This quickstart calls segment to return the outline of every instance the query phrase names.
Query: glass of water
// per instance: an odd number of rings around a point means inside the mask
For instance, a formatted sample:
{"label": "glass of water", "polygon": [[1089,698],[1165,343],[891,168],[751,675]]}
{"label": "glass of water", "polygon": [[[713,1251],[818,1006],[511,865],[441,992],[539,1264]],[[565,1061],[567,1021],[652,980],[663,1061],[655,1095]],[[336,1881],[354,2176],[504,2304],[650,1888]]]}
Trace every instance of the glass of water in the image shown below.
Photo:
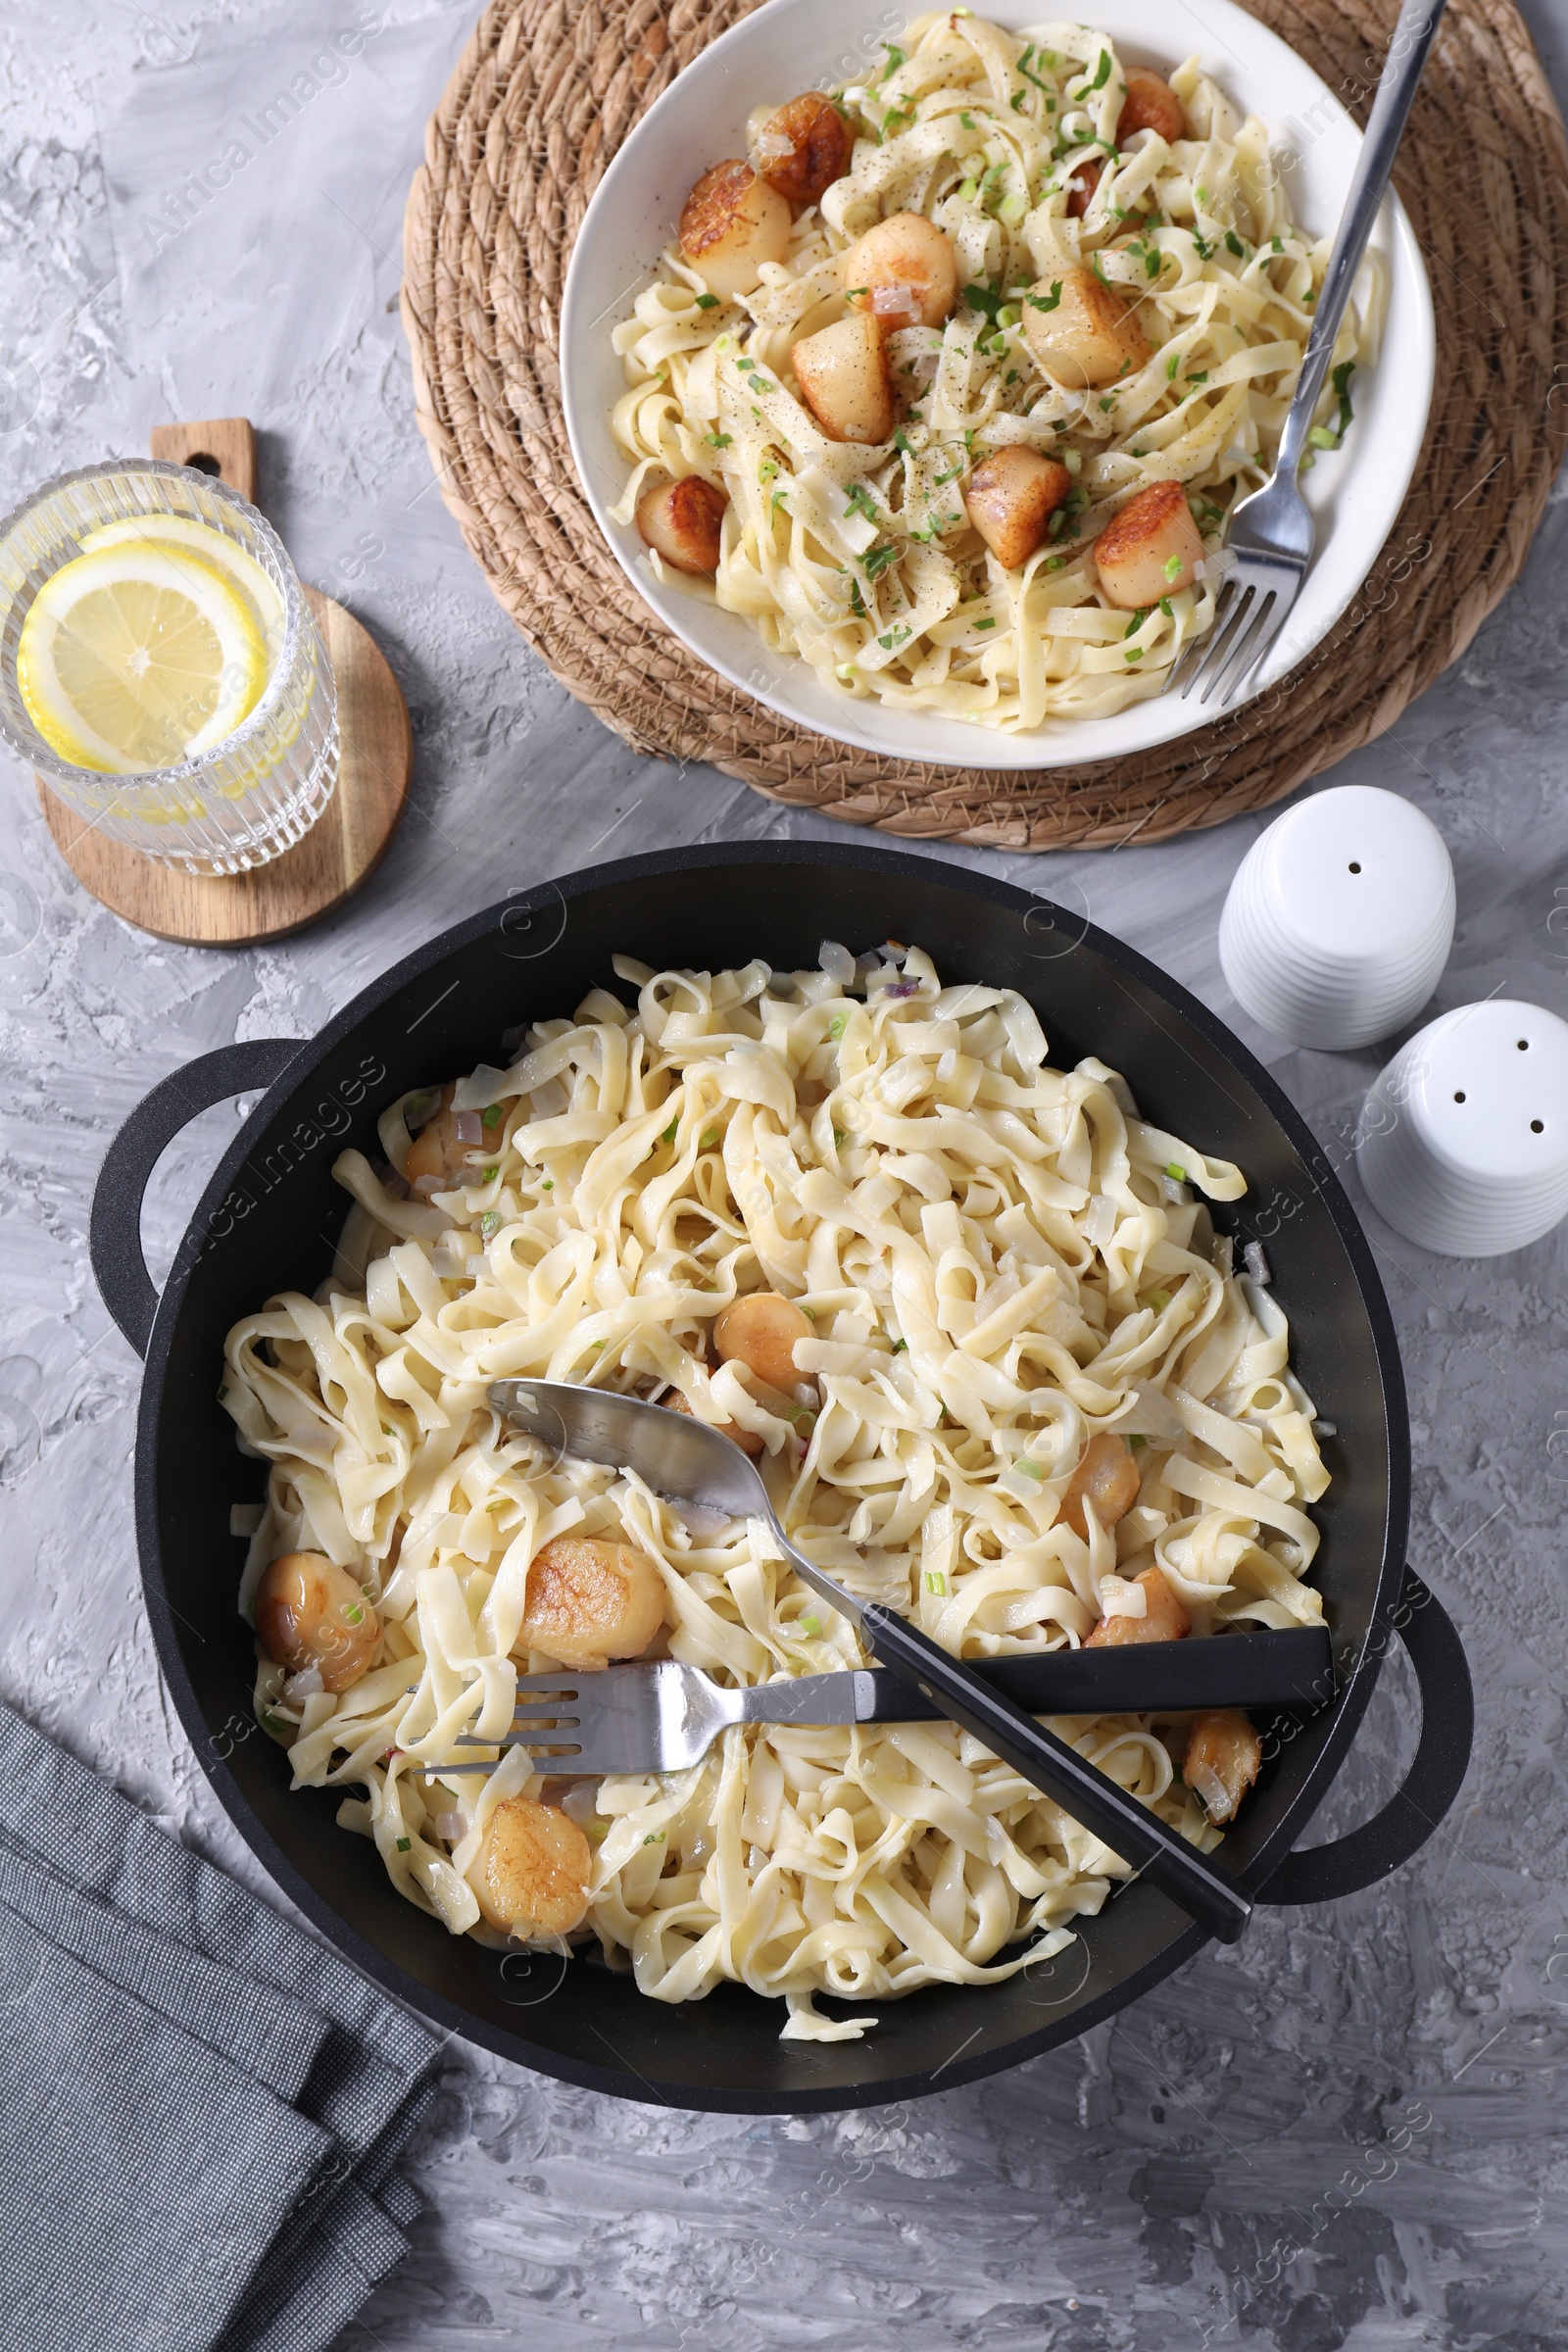
{"label": "glass of water", "polygon": [[164,863],[202,875],[233,874],[274,858],[302,839],[329,802],[337,778],[338,737],[334,682],[299,580],[279,539],[259,512],[222,482],[194,469],[151,459],[109,462],[59,476],[0,521],[0,735],[53,792],[105,835]]}

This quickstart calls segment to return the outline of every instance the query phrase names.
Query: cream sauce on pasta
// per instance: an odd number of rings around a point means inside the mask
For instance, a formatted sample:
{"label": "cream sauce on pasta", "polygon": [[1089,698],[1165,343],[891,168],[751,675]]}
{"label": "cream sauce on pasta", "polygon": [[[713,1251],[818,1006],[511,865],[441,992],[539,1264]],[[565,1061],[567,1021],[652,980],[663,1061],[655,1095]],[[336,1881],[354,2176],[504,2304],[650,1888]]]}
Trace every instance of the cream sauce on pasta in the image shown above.
{"label": "cream sauce on pasta", "polygon": [[[660,576],[747,618],[770,651],[797,656],[845,693],[1020,732],[1047,720],[1102,717],[1161,691],[1185,645],[1210,628],[1223,575],[1229,508],[1271,472],[1331,246],[1296,225],[1263,122],[1241,114],[1193,59],[1170,74],[1191,135],[1169,144],[1152,130],[1113,143],[1126,81],[1110,39],[1084,24],[1051,24],[1017,35],[973,15],[919,16],[864,85],[837,93],[858,133],[850,170],[797,219],[785,261],[764,266],[757,292],[719,303],[673,245],[612,337],[628,380],[612,421],[631,473],[613,519],[628,523],[648,482],[698,473],[729,498],[713,585],[652,564]],[[901,327],[887,343],[901,418],[894,442],[870,447],[831,440],[796,395],[791,346],[845,315],[839,257],[868,227],[900,211],[924,215],[949,234],[957,254],[960,304],[944,327]],[[1133,305],[1152,354],[1126,381],[1088,389],[1041,370],[1022,332],[1030,292],[1086,266]],[[1163,479],[1184,483],[1205,545],[1202,578],[1135,616],[1109,603],[1097,581],[1092,541],[1133,495]],[[1062,459],[1075,477],[1060,530],[1009,573],[968,525],[959,487],[968,465],[1011,442]],[[1379,268],[1369,261],[1340,331],[1314,440],[1337,449],[1351,412],[1349,376],[1374,358],[1384,297]],[[1066,210],[1075,171],[1103,166],[1083,219]]]}
{"label": "cream sauce on pasta", "polygon": [[[660,1564],[669,1653],[736,1685],[865,1662],[855,1633],[801,1585],[761,1527],[682,1514],[625,1475],[546,1457],[487,1406],[490,1380],[531,1374],[686,1399],[763,1438],[760,1465],[791,1540],[859,1595],[894,1604],[958,1655],[996,1658],[1077,1644],[1156,1562],[1202,1639],[1238,1621],[1280,1627],[1319,1621],[1310,1505],[1328,1485],[1278,1305],[1233,1266],[1204,1204],[1243,1194],[1240,1170],[1143,1121],[1121,1077],[1095,1058],[1055,1070],[1033,1009],[1013,991],[943,981],[925,954],[890,947],[857,963],[829,944],[818,971],[661,972],[615,957],[635,1004],[596,988],[571,1016],[538,1023],[512,1067],[480,1066],[457,1093],[480,1130],[466,1181],[420,1199],[402,1184],[413,1097],[381,1117],[382,1166],[349,1150],[334,1170],[355,1200],[334,1272],[314,1297],[284,1293],[229,1334],[225,1399],[245,1447],[272,1464],[240,1604],[275,1555],[319,1549],[360,1579],[384,1627],[381,1658],[347,1691],[300,1690],[263,1657],[256,1705],[302,1785],[344,1788],[341,1823],[371,1837],[399,1891],[461,1934],[480,1922],[467,1872],[499,1800],[543,1787],[514,1750],[481,1783],[440,1773],[460,1734],[499,1742],[512,1721],[516,1674],[555,1662],[515,1651],[533,1556],[567,1529],[625,1537]],[[590,1931],[653,1998],[684,2001],[728,1979],[788,2001],[787,2035],[839,2038],[875,2021],[817,2012],[817,1992],[867,2002],[933,1983],[992,1983],[1055,1950],[1127,1870],[1121,1859],[953,1725],[733,1729],[694,1771],[578,1783],[565,1800],[594,1842]],[[1178,1726],[1134,1716],[1057,1720],[1054,1727],[1201,1847],[1219,1838],[1176,1770]],[[708,1332],[736,1293],[765,1286],[799,1300],[817,1335],[797,1348],[801,1393],[763,1397],[730,1365],[709,1370]],[[1132,1439],[1143,1474],[1137,1501],[1113,1531],[1067,1527],[1058,1506],[1088,1436],[1105,1429]]]}

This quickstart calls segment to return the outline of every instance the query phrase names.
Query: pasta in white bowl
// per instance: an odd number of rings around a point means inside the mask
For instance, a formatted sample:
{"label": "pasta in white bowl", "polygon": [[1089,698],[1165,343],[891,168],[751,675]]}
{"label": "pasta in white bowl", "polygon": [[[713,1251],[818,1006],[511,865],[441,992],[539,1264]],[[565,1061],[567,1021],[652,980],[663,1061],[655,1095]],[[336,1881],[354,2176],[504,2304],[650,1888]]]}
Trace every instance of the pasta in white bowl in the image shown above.
{"label": "pasta in white bowl", "polygon": [[[257,1713],[289,1753],[296,1785],[342,1788],[341,1823],[371,1837],[395,1886],[453,1932],[539,1943],[591,1937],[655,1999],[696,1999],[726,1979],[785,2001],[790,2038],[858,2035],[876,2013],[822,2014],[817,1994],[874,2003],[930,1983],[993,1983],[1057,1948],[1126,1872],[1119,1859],[951,1725],[735,1730],[691,1773],[547,1783],[514,1750],[481,1783],[449,1774],[460,1737],[498,1743],[511,1722],[517,1672],[665,1653],[741,1684],[861,1662],[852,1629],[824,1615],[759,1528],[678,1512],[631,1479],[542,1454],[488,1407],[488,1383],[521,1373],[619,1387],[726,1426],[756,1453],[791,1540],[855,1591],[904,1609],[956,1653],[984,1659],[1089,1642],[1209,1637],[1236,1623],[1318,1623],[1311,1505],[1328,1486],[1279,1305],[1233,1263],[1205,1204],[1241,1197],[1242,1172],[1141,1120],[1123,1080],[1096,1059],[1054,1070],[1036,1014],[1016,993],[943,980],[924,954],[892,946],[857,961],[828,943],[816,971],[659,972],[615,958],[630,1004],[604,989],[518,1040],[518,1058],[392,1104],[380,1120],[381,1165],[348,1151],[334,1171],[355,1200],[334,1273],[315,1296],[280,1295],[229,1334],[224,1398],[245,1446],[272,1464],[240,1597],[260,1636]],[[1256,1736],[1241,1717],[1060,1719],[1055,1727],[1190,1838],[1214,1843],[1257,1770]]]}
{"label": "pasta in white bowl", "polygon": [[[567,427],[600,524],[639,589],[681,636],[727,675],[800,722],[894,756],[999,767],[1115,756],[1185,731],[1198,714],[1160,692],[1183,646],[1208,629],[1223,573],[1226,514],[1270,469],[1357,140],[1332,99],[1272,34],[1220,0],[1224,44],[1181,4],[1147,22],[1126,6],[1098,11],[1096,24],[1040,24],[1020,10],[920,16],[839,59],[819,0],[793,0],[726,35],[665,93],[605,176],[574,254],[563,328]],[[1320,556],[1297,620],[1260,684],[1300,659],[1343,609],[1381,545],[1419,448],[1431,379],[1431,310],[1418,256],[1397,213],[1375,243],[1342,339],[1306,488],[1320,517]],[[829,71],[803,92],[815,27]]]}

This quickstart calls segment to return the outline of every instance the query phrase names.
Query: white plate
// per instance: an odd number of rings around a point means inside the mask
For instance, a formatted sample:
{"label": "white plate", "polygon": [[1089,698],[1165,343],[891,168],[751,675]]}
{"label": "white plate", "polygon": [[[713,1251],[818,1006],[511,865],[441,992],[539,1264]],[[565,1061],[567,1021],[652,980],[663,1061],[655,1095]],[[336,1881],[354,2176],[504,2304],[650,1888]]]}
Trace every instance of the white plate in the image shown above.
{"label": "white plate", "polygon": [[[1025,770],[1124,756],[1168,741],[1206,722],[1196,705],[1163,694],[1102,720],[1053,720],[1025,735],[849,698],[821,681],[804,661],[768,653],[746,621],[654,577],[637,528],[610,521],[629,471],[612,439],[610,415],[626,382],[610,339],[674,236],[683,200],[698,173],[721,158],[745,153],[744,122],[755,105],[858,73],[905,24],[906,12],[889,7],[848,37],[843,0],[769,0],[683,70],[615,156],[590,204],[570,261],[562,318],[563,401],[574,459],[601,530],[639,595],[689,648],[735,686],[803,727],[901,760]],[[1356,378],[1355,419],[1343,455],[1321,459],[1302,484],[1317,518],[1317,552],[1281,645],[1257,680],[1261,692],[1311,652],[1349,605],[1384,546],[1422,449],[1433,381],[1434,334],[1430,287],[1407,215],[1391,191],[1371,242],[1391,279],[1384,344],[1376,369]],[[1124,61],[1170,70],[1194,53],[1234,103],[1268,123],[1297,221],[1318,236],[1336,228],[1360,146],[1360,132],[1325,84],[1284,42],[1229,0],[1202,0],[1201,13],[1180,0],[1096,0],[1087,19],[1113,38]],[[1019,31],[1057,15],[1038,0],[992,0],[983,13]]]}

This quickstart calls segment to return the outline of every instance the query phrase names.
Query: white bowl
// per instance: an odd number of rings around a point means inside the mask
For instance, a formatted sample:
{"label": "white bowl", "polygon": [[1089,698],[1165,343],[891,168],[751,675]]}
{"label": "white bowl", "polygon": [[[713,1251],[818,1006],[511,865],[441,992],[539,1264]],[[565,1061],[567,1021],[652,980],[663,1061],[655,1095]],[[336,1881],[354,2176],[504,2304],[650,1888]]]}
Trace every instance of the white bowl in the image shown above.
{"label": "white bowl", "polygon": [[1539,1240],[1568,1213],[1568,1022],[1527,1002],[1493,999],[1445,1013],[1408,1041],[1376,1080],[1363,1105],[1356,1148],[1358,1170],[1373,1204],[1396,1230],[1430,1250],[1469,1258],[1500,1254]]}
{"label": "white bowl", "polygon": [[1324,1050],[1348,1050],[1390,1035],[1425,1004],[1448,958],[1454,926],[1455,891],[1451,861],[1442,837],[1423,811],[1395,792],[1352,784],[1320,791],[1278,817],[1255,841],[1233,880],[1219,927],[1219,956],[1228,984],[1244,1008],[1277,1036]]}
{"label": "white bowl", "polygon": [[[682,642],[736,687],[804,728],[907,762],[1026,770],[1127,756],[1208,723],[1198,705],[1164,694],[1099,720],[1053,720],[1025,735],[850,698],[825,683],[801,660],[769,653],[745,620],[653,577],[637,528],[610,521],[629,471],[612,437],[611,413],[626,382],[611,340],[673,234],[690,184],[710,163],[745,151],[744,122],[755,106],[861,70],[906,24],[906,12],[890,7],[851,35],[841,0],[770,0],[696,58],[653,106],[612,162],[588,209],[570,259],[561,323],[563,408],[578,472],[604,536],[640,596]],[[1342,455],[1321,459],[1302,483],[1317,519],[1317,553],[1281,642],[1254,688],[1264,692],[1314,649],[1349,605],[1384,546],[1422,450],[1434,377],[1432,298],[1418,245],[1403,209],[1391,190],[1371,241],[1391,283],[1383,348],[1376,368],[1355,378],[1355,420]],[[1114,39],[1125,60],[1170,70],[1194,53],[1231,98],[1270,125],[1296,220],[1320,236],[1336,230],[1362,138],[1348,115],[1314,72],[1278,37],[1229,0],[1096,1],[1087,17]],[[1050,16],[1037,0],[990,0],[991,20],[1021,31]]]}

